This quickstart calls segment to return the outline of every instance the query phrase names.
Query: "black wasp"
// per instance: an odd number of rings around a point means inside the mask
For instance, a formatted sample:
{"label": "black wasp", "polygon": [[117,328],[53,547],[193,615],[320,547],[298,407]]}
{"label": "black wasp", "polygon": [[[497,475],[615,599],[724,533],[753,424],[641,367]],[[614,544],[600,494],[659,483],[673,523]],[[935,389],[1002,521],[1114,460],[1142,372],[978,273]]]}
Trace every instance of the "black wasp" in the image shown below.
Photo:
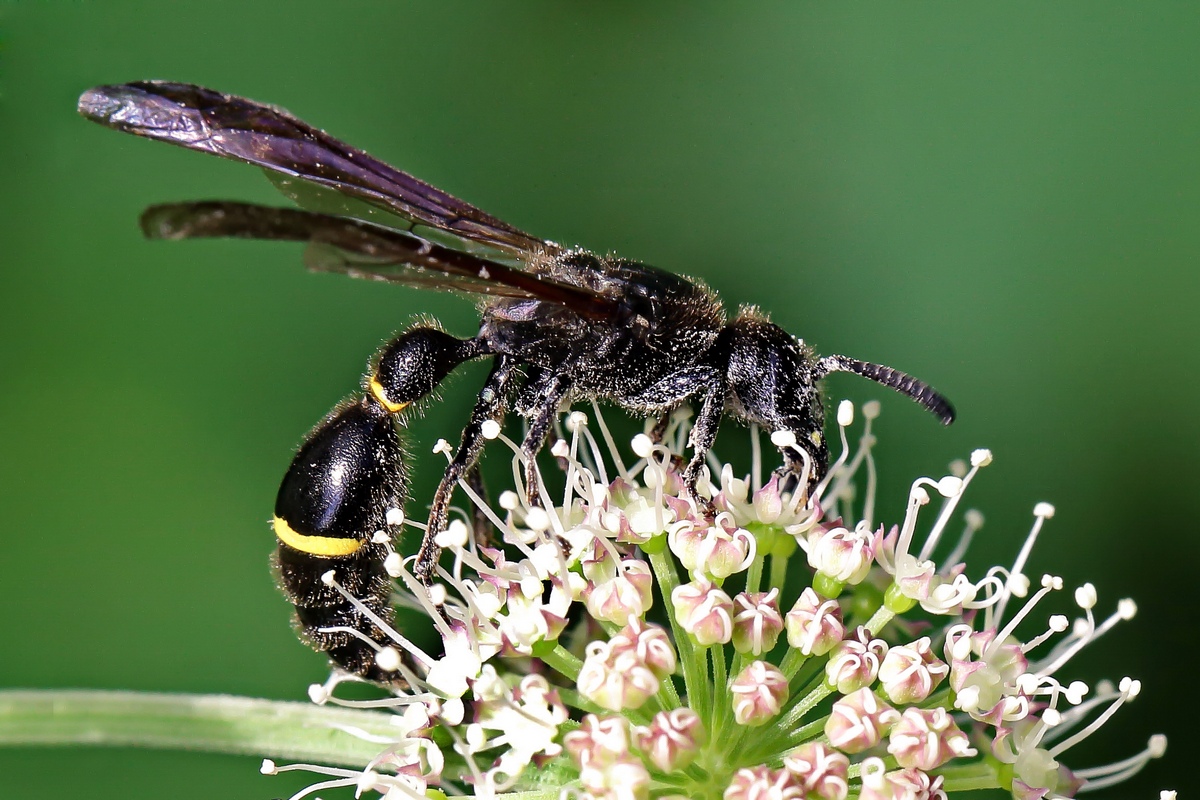
{"label": "black wasp", "polygon": [[[391,418],[430,393],[458,364],[490,356],[493,366],[433,500],[414,571],[423,582],[431,580],[439,556],[433,535],[445,528],[452,490],[475,467],[483,442],[484,422],[500,419],[510,406],[529,421],[522,452],[533,461],[563,404],[585,398],[603,399],[638,414],[661,415],[689,400],[699,404],[689,443],[693,452],[683,472],[685,487],[704,510],[712,507],[694,489],[723,415],[792,434],[811,460],[814,478],[824,473],[828,458],[819,380],[833,371],[853,372],[906,394],[948,425],[955,418],[951,404],[928,385],[889,367],[840,356],[818,357],[806,344],[747,307],[729,321],[716,295],[701,283],[644,264],[568,248],[531,236],[270,106],[192,85],[163,82],[138,82],[89,90],[79,100],[81,114],[108,127],[262,167],[283,193],[310,211],[224,201],[175,203],[150,207],[142,216],[142,229],[150,238],[234,237],[308,242],[306,261],[313,269],[478,296],[482,322],[476,336],[461,340],[431,326],[414,327],[385,344],[374,361],[361,395],[341,403],[309,434],[284,478],[275,507],[281,580],[307,633],[337,664],[370,676],[375,648],[349,634],[323,630],[340,627],[382,635],[369,618],[319,579],[333,564],[370,611],[389,621],[383,545],[371,537],[383,527],[386,508],[401,505],[406,489],[403,453]],[[786,469],[799,474],[804,461],[792,448],[781,448]]]}

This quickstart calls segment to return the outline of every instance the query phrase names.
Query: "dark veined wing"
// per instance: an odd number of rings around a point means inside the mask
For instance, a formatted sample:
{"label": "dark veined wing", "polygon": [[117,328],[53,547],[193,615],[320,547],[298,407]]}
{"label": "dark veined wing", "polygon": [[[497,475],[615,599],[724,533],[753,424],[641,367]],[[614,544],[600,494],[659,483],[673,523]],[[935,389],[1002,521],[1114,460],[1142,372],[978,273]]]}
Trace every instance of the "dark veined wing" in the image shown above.
{"label": "dark veined wing", "polygon": [[587,289],[545,278],[429,241],[412,234],[358,220],[302,210],[227,201],[201,201],[156,205],[145,210],[140,221],[146,237],[158,239],[216,238],[224,237],[309,242],[308,264],[315,269],[414,286],[513,298],[528,298],[561,305],[583,315],[600,319],[611,319],[618,309],[618,302]]}
{"label": "dark veined wing", "polygon": [[[408,231],[421,238],[492,261],[518,267],[530,262],[530,253],[517,253],[403,217],[377,205],[363,201],[304,179],[265,169],[264,175],[281,194],[305,210],[332,215],[353,218],[395,229]],[[544,248],[547,253],[558,251],[557,245]]]}
{"label": "dark veined wing", "polygon": [[190,84],[146,81],[92,88],[79,97],[78,111],[87,118],[117,130],[256,165],[291,178],[298,178],[395,213],[407,220],[519,256],[541,252],[555,254],[560,248],[521,231],[483,211],[310,126],[281,109]]}

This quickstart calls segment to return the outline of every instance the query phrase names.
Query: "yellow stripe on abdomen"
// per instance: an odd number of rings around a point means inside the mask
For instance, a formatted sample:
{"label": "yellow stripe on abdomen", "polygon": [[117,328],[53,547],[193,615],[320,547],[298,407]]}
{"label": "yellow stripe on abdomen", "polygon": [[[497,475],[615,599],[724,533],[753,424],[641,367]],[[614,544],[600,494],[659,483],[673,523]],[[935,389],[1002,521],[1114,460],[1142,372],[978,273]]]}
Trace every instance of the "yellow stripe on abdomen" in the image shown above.
{"label": "yellow stripe on abdomen", "polygon": [[341,538],[306,535],[295,532],[285,520],[275,515],[273,519],[274,533],[281,542],[301,552],[323,557],[346,556],[352,554],[358,550],[362,544],[359,540],[351,538]]}
{"label": "yellow stripe on abdomen", "polygon": [[370,391],[375,398],[385,409],[391,413],[398,413],[407,407],[410,403],[397,403],[393,402],[388,398],[385,390],[376,377],[372,376],[368,383]]}

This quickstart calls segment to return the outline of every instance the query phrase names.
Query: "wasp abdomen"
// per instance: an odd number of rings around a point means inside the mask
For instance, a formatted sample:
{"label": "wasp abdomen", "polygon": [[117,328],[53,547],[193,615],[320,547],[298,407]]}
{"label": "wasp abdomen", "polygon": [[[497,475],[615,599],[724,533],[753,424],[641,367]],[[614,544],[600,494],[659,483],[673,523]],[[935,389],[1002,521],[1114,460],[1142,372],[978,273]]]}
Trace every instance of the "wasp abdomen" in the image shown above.
{"label": "wasp abdomen", "polygon": [[[376,663],[376,651],[392,643],[372,616],[391,626],[394,618],[390,602],[391,580],[383,567],[388,548],[372,539],[376,531],[385,530],[387,509],[403,507],[407,486],[403,450],[388,410],[370,396],[340,405],[310,433],[292,461],[280,487],[275,506],[274,530],[279,542],[275,560],[279,584],[296,611],[296,622],[308,642],[342,668],[376,681],[396,682],[398,674],[381,670]],[[325,582],[322,577],[332,570],[337,586]]]}

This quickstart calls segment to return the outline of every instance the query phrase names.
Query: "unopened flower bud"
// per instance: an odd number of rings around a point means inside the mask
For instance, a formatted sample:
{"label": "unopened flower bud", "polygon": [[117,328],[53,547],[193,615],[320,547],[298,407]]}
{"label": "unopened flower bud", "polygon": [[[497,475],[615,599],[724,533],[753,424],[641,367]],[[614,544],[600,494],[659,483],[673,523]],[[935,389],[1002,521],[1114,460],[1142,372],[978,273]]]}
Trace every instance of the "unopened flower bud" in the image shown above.
{"label": "unopened flower bud", "polygon": [[923,637],[910,645],[893,647],[887,653],[879,669],[879,680],[886,695],[893,703],[908,704],[920,702],[926,699],[948,674],[950,668],[932,653],[930,637]]}
{"label": "unopened flower bud", "polygon": [[720,580],[747,568],[755,555],[756,540],[747,530],[735,527],[730,514],[720,514],[716,524],[703,528],[681,526],[673,529],[668,538],[668,545],[689,572],[702,574],[714,579]]}
{"label": "unopened flower bud", "polygon": [[848,694],[859,689],[870,685],[876,679],[881,661],[887,650],[887,644],[879,639],[873,639],[865,628],[860,628],[857,632],[857,638],[843,641],[832,650],[826,666],[826,679],[828,684],[844,694]]}
{"label": "unopened flower bud", "polygon": [[884,735],[900,718],[900,713],[883,701],[868,688],[864,687],[838,700],[833,706],[824,728],[825,733],[832,745],[842,751],[852,754],[864,751],[880,743]]}
{"label": "unopened flower bud", "polygon": [[590,796],[598,798],[613,798],[613,800],[645,800],[649,795],[650,774],[640,759],[632,755],[606,764],[585,764],[581,767],[579,780]]}
{"label": "unopened flower bud", "polygon": [[732,634],[733,602],[726,593],[705,579],[678,586],[672,592],[672,601],[678,623],[702,645],[730,642]]}
{"label": "unopened flower bud", "polygon": [[846,631],[841,620],[841,610],[836,601],[823,599],[810,587],[804,590],[790,611],[786,614],[786,623],[788,643],[805,655],[822,655],[828,652],[841,641]]}
{"label": "unopened flower bud", "polygon": [[932,777],[919,769],[911,768],[887,772],[887,779],[897,800],[946,800],[946,795],[942,787],[944,780],[943,776]]}
{"label": "unopened flower bud", "polygon": [[627,719],[620,716],[599,717],[593,714],[588,714],[583,717],[578,728],[565,734],[563,738],[563,747],[579,767],[585,763],[606,764],[629,755],[630,749],[630,739]]}
{"label": "unopened flower bud", "polygon": [[640,729],[635,733],[638,746],[652,764],[662,771],[668,773],[688,767],[707,738],[706,730],[699,715],[690,708],[682,707],[657,713],[648,727]]}
{"label": "unopened flower bud", "polygon": [[783,618],[778,608],[779,588],[773,588],[768,592],[740,593],[734,597],[735,613],[733,624],[732,642],[735,649],[740,653],[758,656],[773,649],[783,628]]}
{"label": "unopened flower bud", "polygon": [[633,618],[642,617],[653,604],[653,578],[649,566],[644,562],[634,559],[625,559],[612,576],[594,583],[586,593],[586,605],[589,612],[596,619],[623,625]]}
{"label": "unopened flower bud", "polygon": [[781,517],[784,507],[784,503],[780,488],[779,475],[773,474],[768,482],[760,489],[754,493],[752,503],[758,521],[767,524],[775,523]]}
{"label": "unopened flower bud", "polygon": [[646,623],[636,618],[630,620],[626,627],[611,638],[609,642],[613,658],[619,658],[623,651],[630,651],[639,662],[647,667],[661,680],[674,673],[677,663],[675,650],[668,634],[661,626]]}
{"label": "unopened flower bud", "polygon": [[795,781],[790,773],[785,769],[773,770],[764,765],[751,768],[742,768],[737,771],[723,794],[723,800],[804,800],[804,791]]}
{"label": "unopened flower bud", "polygon": [[970,747],[967,735],[959,729],[947,711],[940,707],[926,710],[911,707],[904,710],[900,720],[893,728],[889,736],[888,750],[902,767],[926,770],[935,769],[955,757],[975,755],[976,751]]}
{"label": "unopened flower bud", "polygon": [[788,680],[778,668],[764,661],[755,661],[745,667],[731,683],[732,703],[736,721],[740,724],[751,726],[763,725],[778,715],[788,696]]}
{"label": "unopened flower bud", "polygon": [[840,583],[854,585],[864,580],[872,567],[876,551],[876,544],[881,537],[865,528],[857,528],[853,531],[843,527],[830,530],[814,529],[807,549],[809,565],[824,575]]}
{"label": "unopened flower bud", "polygon": [[638,659],[636,655],[627,650],[614,654],[608,642],[591,642],[577,680],[577,686],[581,694],[604,708],[615,711],[639,707],[659,689],[659,680],[649,668]]}
{"label": "unopened flower bud", "polygon": [[849,760],[844,754],[828,747],[822,743],[813,741],[800,746],[784,758],[784,766],[803,790],[803,796],[811,800],[845,800],[848,793],[848,778]]}

